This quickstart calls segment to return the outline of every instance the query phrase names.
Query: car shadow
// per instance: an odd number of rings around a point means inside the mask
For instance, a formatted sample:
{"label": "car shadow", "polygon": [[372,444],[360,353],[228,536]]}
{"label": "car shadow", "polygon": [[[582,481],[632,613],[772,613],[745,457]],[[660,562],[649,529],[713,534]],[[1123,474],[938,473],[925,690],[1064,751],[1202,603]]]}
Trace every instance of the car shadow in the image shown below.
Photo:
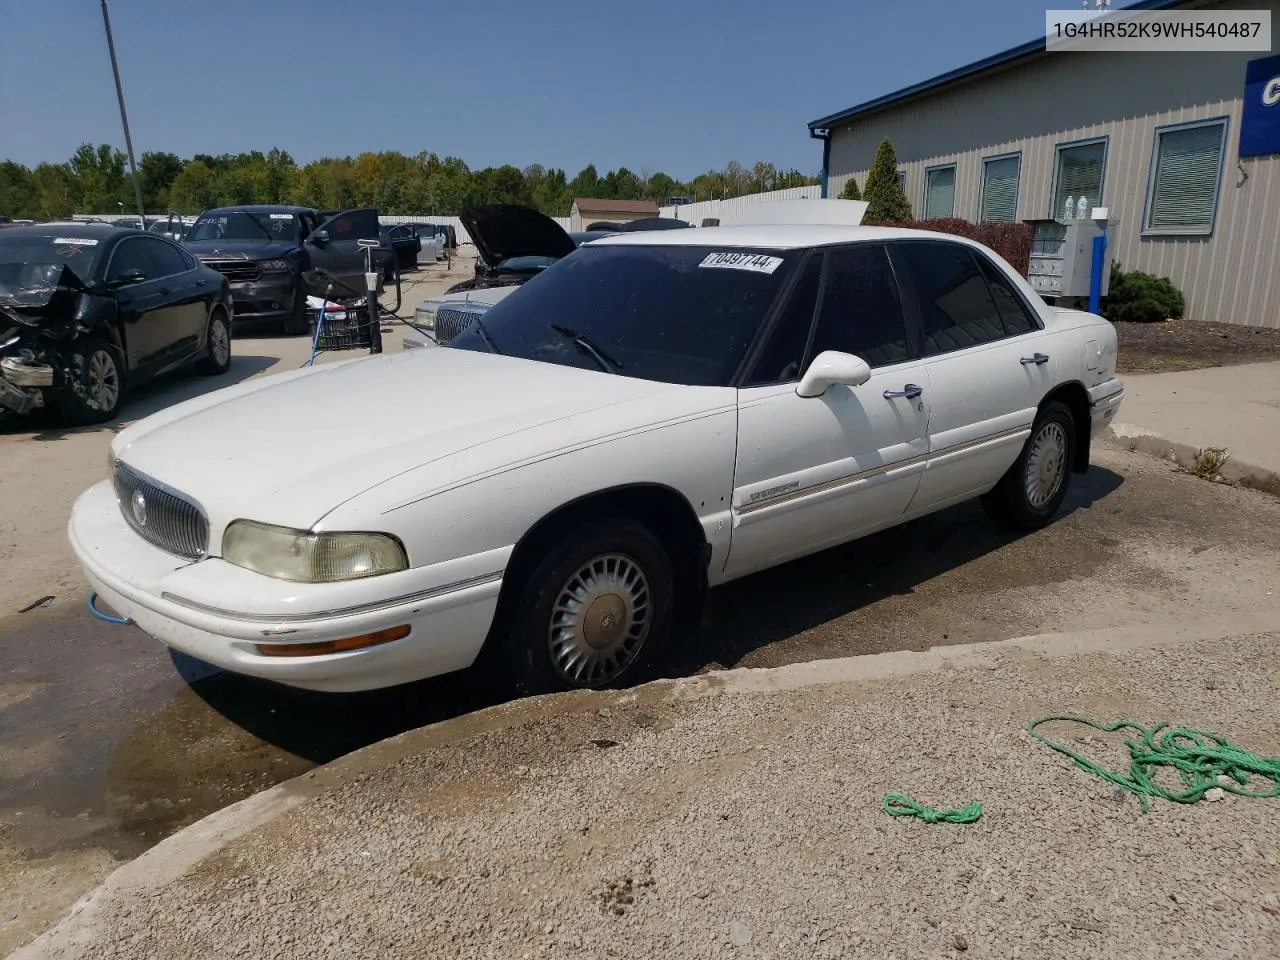
{"label": "car shadow", "polygon": [[[910,594],[932,578],[1014,544],[1027,535],[996,529],[974,503],[968,503],[712,590],[705,618],[669,656],[662,675],[673,678],[738,663],[749,653],[892,596]],[[478,669],[367,693],[351,694],[314,694],[219,671],[181,654],[172,654],[175,666],[200,698],[226,718],[267,743],[318,764],[399,733],[503,702],[507,696]],[[1055,524],[1115,492],[1125,481],[1120,475],[1097,466],[1076,479]],[[908,637],[900,649],[918,649]]]}
{"label": "car shadow", "polygon": [[187,368],[170,372],[127,392],[123,400],[120,417],[106,423],[82,427],[65,426],[56,410],[41,409],[24,418],[9,418],[0,422],[0,434],[32,433],[31,439],[39,441],[58,441],[70,435],[105,431],[118,432],[130,424],[168,407],[242,382],[269,370],[281,362],[278,357],[237,355],[232,357],[231,366],[225,374],[214,376],[202,376]]}

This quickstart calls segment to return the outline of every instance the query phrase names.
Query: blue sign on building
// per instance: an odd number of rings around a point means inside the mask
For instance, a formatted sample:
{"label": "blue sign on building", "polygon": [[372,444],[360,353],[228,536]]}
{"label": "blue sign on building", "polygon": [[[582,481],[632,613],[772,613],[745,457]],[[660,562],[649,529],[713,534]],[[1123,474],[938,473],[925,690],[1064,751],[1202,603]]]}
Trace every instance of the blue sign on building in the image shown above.
{"label": "blue sign on building", "polygon": [[1238,155],[1242,158],[1280,153],[1280,55],[1249,61],[1247,65],[1242,119]]}

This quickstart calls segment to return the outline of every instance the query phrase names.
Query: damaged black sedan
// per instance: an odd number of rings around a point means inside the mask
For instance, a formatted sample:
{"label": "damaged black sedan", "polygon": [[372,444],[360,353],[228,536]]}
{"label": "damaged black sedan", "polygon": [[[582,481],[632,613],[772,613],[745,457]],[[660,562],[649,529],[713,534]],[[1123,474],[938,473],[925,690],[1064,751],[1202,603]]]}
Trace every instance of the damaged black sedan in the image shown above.
{"label": "damaged black sedan", "polygon": [[226,278],[197,262],[189,252],[160,236],[100,223],[66,222],[15,228],[0,232],[0,415],[22,415],[44,407],[54,408],[71,424],[108,421],[117,415],[125,388],[192,362],[204,374],[222,374],[230,367],[232,302]]}

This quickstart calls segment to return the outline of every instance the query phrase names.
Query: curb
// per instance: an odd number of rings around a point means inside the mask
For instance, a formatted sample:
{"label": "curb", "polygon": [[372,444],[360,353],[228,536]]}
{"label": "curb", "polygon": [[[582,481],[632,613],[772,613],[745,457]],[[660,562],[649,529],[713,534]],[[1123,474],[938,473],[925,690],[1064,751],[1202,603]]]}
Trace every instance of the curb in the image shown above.
{"label": "curb", "polygon": [[[1201,448],[1185,443],[1168,439],[1155,432],[1141,426],[1119,423],[1113,423],[1104,434],[1104,438],[1118,444],[1126,449],[1173,462],[1186,469],[1191,469]],[[1229,452],[1229,457],[1220,470],[1223,479],[1241,486],[1280,496],[1280,473],[1273,470],[1240,460]]]}
{"label": "curb", "polygon": [[136,859],[120,866],[50,929],[8,956],[7,960],[71,960],[92,955],[103,933],[103,916],[112,901],[163,887],[230,843],[336,787],[360,780],[409,756],[483,732],[501,731],[564,713],[597,711],[601,706],[686,702],[734,694],[768,694],[962,669],[995,669],[1010,659],[1042,658],[1052,660],[1085,654],[1112,653],[1217,640],[1225,637],[1275,633],[1275,620],[1248,614],[1162,624],[1033,635],[996,641],[805,662],[773,668],[740,668],[654,682],[628,690],[553,694],[495,706],[401,734],[359,750],[214,813],[168,837]]}

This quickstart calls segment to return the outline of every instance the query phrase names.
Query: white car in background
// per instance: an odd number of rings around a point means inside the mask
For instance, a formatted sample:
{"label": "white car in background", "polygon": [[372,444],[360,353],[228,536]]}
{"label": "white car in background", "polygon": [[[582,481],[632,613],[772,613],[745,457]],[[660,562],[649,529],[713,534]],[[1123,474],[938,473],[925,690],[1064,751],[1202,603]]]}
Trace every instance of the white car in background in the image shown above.
{"label": "white car in background", "polygon": [[1026,530],[1052,521],[1074,473],[1088,468],[1091,436],[1111,421],[1124,393],[1115,373],[1116,335],[1108,321],[1088,313],[1049,307],[1005,261],[977,243],[941,234],[871,227],[766,225],[613,235],[584,246],[487,311],[445,348],[414,350],[301,369],[242,384],[171,407],[122,431],[111,444],[111,475],[79,497],[69,535],[92,589],[115,610],[173,648],[233,671],[316,690],[351,691],[388,686],[484,663],[522,692],[615,686],[643,679],[681,627],[696,618],[708,588],[977,497],[995,521]]}

